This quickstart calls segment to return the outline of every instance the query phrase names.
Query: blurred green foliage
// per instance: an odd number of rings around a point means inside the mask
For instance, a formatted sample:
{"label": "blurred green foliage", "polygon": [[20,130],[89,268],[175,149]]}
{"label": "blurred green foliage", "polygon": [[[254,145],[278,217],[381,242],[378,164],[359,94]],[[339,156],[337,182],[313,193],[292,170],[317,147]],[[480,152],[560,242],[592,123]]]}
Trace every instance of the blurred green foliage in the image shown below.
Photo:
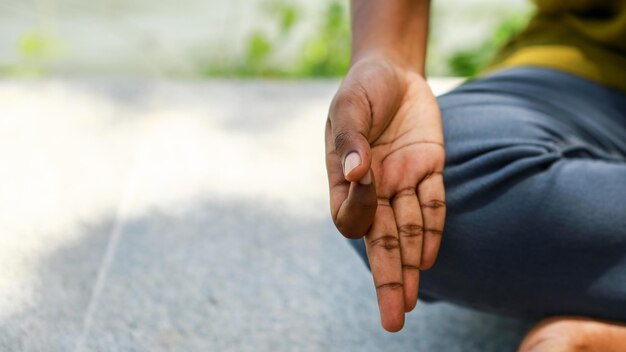
{"label": "blurred green foliage", "polygon": [[22,34],[17,43],[18,47],[18,52],[25,58],[38,60],[46,57],[50,50],[50,44],[45,34],[40,31],[29,31]]}
{"label": "blurred green foliage", "polygon": [[505,18],[497,27],[492,36],[488,38],[482,43],[470,48],[464,48],[452,54],[448,60],[448,67],[451,74],[457,76],[470,77],[478,74],[481,70],[487,66],[499,49],[509,41],[513,36],[521,31],[527,23],[529,18],[529,14],[517,14],[517,15]]}
{"label": "blurred green foliage", "polygon": [[[203,59],[198,65],[194,74],[213,77],[260,77],[283,78],[326,77],[341,77],[348,71],[350,58],[350,21],[347,0],[325,0],[319,14],[306,13],[294,0],[263,0],[258,13],[262,20],[257,22],[263,25],[253,29],[244,40],[242,50],[232,57],[232,43],[225,43],[223,50],[213,50],[213,57]],[[432,62],[436,62],[435,70],[437,75],[473,76],[486,66],[500,47],[504,44],[525,25],[529,17],[528,12],[503,19],[492,35],[482,42],[450,53],[436,52],[436,40],[442,42],[443,38],[432,38],[429,53]],[[0,64],[0,74],[15,75],[39,75],[47,73],[60,53],[60,41],[48,31],[41,28],[26,30],[16,41],[15,46],[18,62],[4,67]],[[305,18],[314,18],[318,19],[313,30],[300,30]],[[285,60],[285,52],[297,54],[288,56],[291,60]],[[302,33],[309,33],[307,37],[301,38]]]}
{"label": "blurred green foliage", "polygon": [[47,72],[47,64],[59,53],[60,49],[59,43],[53,35],[46,31],[41,29],[30,29],[21,34],[16,43],[16,51],[20,60],[19,64],[6,67],[0,67],[0,74],[4,74],[18,76],[38,76]]}
{"label": "blurred green foliage", "polygon": [[245,61],[247,66],[254,68],[260,66],[266,59],[273,49],[273,45],[263,34],[259,32],[254,32],[249,38],[246,52]]}
{"label": "blurred green foliage", "polygon": [[347,72],[350,59],[350,26],[347,20],[348,16],[344,8],[340,2],[334,1],[328,5],[325,13],[323,22],[317,36],[309,39],[305,44],[303,54],[300,58],[300,63],[298,69],[298,74],[307,77],[323,77],[342,76]]}
{"label": "blurred green foliage", "polygon": [[201,72],[206,76],[216,76],[293,78],[302,77],[334,77],[343,75],[348,70],[350,55],[350,32],[349,17],[344,2],[337,0],[331,0],[324,9],[316,29],[311,36],[305,39],[294,62],[290,66],[276,60],[281,44],[287,42],[302,14],[300,9],[295,5],[287,0],[267,0],[262,7],[264,15],[269,19],[273,26],[270,30],[257,29],[250,34],[246,41],[244,61],[223,63],[209,62]]}
{"label": "blurred green foliage", "polygon": [[[281,44],[287,42],[295,26],[303,15],[298,7],[287,0],[266,0],[263,6],[263,12],[273,26],[273,31],[256,30],[249,35],[246,42],[245,59],[240,62],[229,62],[225,65],[220,65],[213,62],[208,63],[202,72],[209,76],[268,77],[281,78],[320,77],[339,77],[344,75],[349,68],[350,52],[350,26],[347,1],[330,0],[326,6],[316,29],[311,36],[305,39],[294,64],[290,66],[277,59]],[[528,12],[507,17],[497,26],[492,36],[473,46],[464,48],[442,57],[441,53],[435,53],[437,57],[441,57],[446,64],[441,74],[469,77],[477,74],[488,64],[501,46],[522,29],[530,17]]]}

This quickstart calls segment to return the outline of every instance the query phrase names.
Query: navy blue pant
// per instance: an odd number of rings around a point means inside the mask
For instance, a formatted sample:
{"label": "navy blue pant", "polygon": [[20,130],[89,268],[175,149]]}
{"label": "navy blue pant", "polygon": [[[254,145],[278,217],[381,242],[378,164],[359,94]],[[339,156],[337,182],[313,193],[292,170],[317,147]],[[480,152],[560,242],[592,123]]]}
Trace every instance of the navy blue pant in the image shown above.
{"label": "navy blue pant", "polygon": [[[420,298],[427,301],[440,300],[499,314],[536,318],[553,315],[570,314],[626,321],[626,94],[566,73],[542,68],[521,67],[505,70],[467,83],[438,99],[442,112],[446,150],[446,167],[444,174],[448,212],[439,257],[433,269],[421,273]],[[361,256],[367,261],[362,241],[351,241]]]}

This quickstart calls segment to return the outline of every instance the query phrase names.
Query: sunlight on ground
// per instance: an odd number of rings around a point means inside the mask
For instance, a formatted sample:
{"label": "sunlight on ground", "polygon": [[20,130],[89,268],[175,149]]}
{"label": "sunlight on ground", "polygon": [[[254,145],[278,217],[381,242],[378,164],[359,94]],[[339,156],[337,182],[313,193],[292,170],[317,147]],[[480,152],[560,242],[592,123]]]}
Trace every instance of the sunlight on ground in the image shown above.
{"label": "sunlight on ground", "polygon": [[[256,199],[288,205],[287,211],[318,218],[328,217],[327,190],[322,137],[327,107],[338,82],[292,83],[209,82],[204,84],[153,82],[149,85],[136,84],[133,93],[117,95],[116,90],[128,89],[118,83],[105,84],[110,90],[102,89],[102,85],[88,82],[6,82],[0,85],[0,147],[1,172],[0,197],[3,201],[0,241],[0,318],[8,316],[30,300],[37,279],[33,271],[41,258],[63,244],[73,240],[81,226],[108,216],[131,218],[156,208],[175,213],[197,199]],[[436,81],[435,90],[438,94],[458,84],[458,80]],[[281,99],[280,92],[295,88],[301,93]]]}

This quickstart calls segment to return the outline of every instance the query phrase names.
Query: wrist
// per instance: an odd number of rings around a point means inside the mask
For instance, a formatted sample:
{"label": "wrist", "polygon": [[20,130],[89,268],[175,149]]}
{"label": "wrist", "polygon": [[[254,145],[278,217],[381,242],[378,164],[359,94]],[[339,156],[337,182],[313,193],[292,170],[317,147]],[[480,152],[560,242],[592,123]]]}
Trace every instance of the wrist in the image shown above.
{"label": "wrist", "polygon": [[377,56],[387,58],[424,76],[430,4],[430,0],[352,0],[352,65],[364,57]]}
{"label": "wrist", "polygon": [[391,66],[395,69],[403,71],[410,71],[415,73],[425,79],[425,58],[413,57],[397,50],[389,49],[380,49],[368,48],[370,49],[354,52],[351,58],[350,67],[352,67],[358,64],[368,62],[383,62]]}

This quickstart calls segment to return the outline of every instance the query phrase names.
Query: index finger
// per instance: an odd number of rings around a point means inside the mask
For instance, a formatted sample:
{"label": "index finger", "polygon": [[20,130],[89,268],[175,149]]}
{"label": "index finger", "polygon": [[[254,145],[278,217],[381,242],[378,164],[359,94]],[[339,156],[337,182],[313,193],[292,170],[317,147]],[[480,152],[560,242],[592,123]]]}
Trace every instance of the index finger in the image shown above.
{"label": "index finger", "polygon": [[368,230],[373,220],[377,208],[375,185],[371,170],[368,170],[365,176],[358,182],[349,182],[346,178],[340,158],[335,149],[331,137],[331,127],[329,122],[326,129],[326,163],[328,175],[332,218],[338,230],[346,237],[354,239],[362,237]]}
{"label": "index finger", "polygon": [[382,326],[388,331],[396,332],[403,328],[405,318],[403,280],[400,244],[393,211],[388,199],[378,198],[378,205],[372,226],[370,230],[365,237],[366,249],[377,294]]}

